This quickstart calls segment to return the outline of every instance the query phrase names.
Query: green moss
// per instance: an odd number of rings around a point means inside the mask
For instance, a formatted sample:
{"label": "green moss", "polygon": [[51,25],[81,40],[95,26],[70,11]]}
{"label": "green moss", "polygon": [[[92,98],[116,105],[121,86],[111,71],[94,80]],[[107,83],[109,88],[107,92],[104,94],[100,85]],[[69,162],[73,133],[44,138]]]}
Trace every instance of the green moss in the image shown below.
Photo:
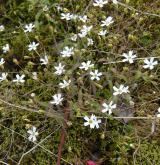
{"label": "green moss", "polygon": [[159,143],[158,143],[155,141],[145,141],[141,143],[137,152],[136,157],[135,155],[135,160],[136,164],[139,164],[140,161],[143,165],[149,165],[154,164],[158,165],[160,160],[159,156],[160,154],[160,150]]}

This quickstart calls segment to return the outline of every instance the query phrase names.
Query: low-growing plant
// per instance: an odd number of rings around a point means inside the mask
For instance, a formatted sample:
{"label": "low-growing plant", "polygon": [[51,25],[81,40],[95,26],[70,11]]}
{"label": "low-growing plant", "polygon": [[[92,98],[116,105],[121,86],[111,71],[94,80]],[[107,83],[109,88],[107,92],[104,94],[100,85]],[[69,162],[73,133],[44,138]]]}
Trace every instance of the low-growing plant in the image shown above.
{"label": "low-growing plant", "polygon": [[160,51],[159,37],[160,33],[160,28],[159,23],[160,17],[159,2],[147,0],[130,1],[104,0],[82,0],[78,1],[70,0],[55,1],[47,0],[29,0],[25,1],[9,0],[6,2],[2,0],[0,7],[0,51],[1,55],[0,60],[0,67],[1,71],[0,80],[0,87],[1,91],[0,96],[0,131],[0,161],[4,164],[69,164],[88,164],[90,159],[98,164],[158,164],[160,158],[158,158],[158,148],[159,140],[156,138],[159,133],[159,115],[160,111],[159,106],[160,82],[159,77],[160,69],[159,65]]}

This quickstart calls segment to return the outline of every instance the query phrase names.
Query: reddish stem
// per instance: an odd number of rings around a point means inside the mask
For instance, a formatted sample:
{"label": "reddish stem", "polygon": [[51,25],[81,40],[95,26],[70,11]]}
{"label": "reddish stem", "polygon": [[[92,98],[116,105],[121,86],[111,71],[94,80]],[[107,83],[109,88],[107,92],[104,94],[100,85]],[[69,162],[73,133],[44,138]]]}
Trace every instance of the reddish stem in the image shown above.
{"label": "reddish stem", "polygon": [[58,152],[57,165],[60,165],[61,162],[59,161],[61,161],[62,151],[65,140],[66,130],[67,126],[67,122],[69,118],[70,109],[69,108],[65,108],[64,111],[64,118],[63,127],[61,131],[61,136],[59,145],[58,150]]}

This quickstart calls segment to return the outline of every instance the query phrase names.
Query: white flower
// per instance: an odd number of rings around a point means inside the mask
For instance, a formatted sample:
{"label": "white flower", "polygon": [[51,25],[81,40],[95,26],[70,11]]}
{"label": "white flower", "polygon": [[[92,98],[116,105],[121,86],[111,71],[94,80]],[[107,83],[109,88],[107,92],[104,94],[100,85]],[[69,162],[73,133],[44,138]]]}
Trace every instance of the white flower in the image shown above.
{"label": "white flower", "polygon": [[69,13],[61,13],[61,19],[70,20],[71,20],[72,15]]}
{"label": "white flower", "polygon": [[118,88],[114,86],[113,87],[114,91],[113,95],[116,95],[114,96],[124,93],[129,93],[128,87],[129,89],[128,85],[126,88],[123,84],[118,87],[120,88]]}
{"label": "white flower", "polygon": [[98,72],[98,70],[93,71],[95,72],[90,72],[91,78],[91,80],[94,80],[95,79],[99,81],[101,79],[99,77],[103,74],[100,72]]}
{"label": "white flower", "polygon": [[72,36],[71,37],[70,39],[73,41],[76,41],[78,36],[77,34],[75,34]]}
{"label": "white flower", "polygon": [[69,57],[74,54],[73,48],[74,49],[73,47],[69,48],[67,45],[66,47],[65,46],[62,52],[61,50],[60,54],[63,56],[61,57]]}
{"label": "white flower", "polygon": [[116,104],[115,103],[114,105],[112,100],[109,104],[104,103],[101,105],[105,108],[102,110],[103,113],[108,112],[109,116],[112,112],[112,110],[116,108]]}
{"label": "white flower", "polygon": [[94,26],[89,26],[83,25],[82,29],[81,30],[80,29],[81,33],[86,33],[86,34],[91,31],[91,30],[93,27]]}
{"label": "white flower", "polygon": [[84,117],[84,120],[87,122],[84,122],[84,126],[90,126],[91,130],[92,129],[96,127],[98,130],[99,126],[100,122],[101,124],[101,120],[97,120],[97,117],[96,116],[92,114],[90,118],[87,116]]}
{"label": "white flower", "polygon": [[25,31],[24,29],[25,34],[27,32],[32,32],[32,31],[35,26],[36,25],[34,25],[31,23],[27,25],[25,25]]}
{"label": "white flower", "polygon": [[5,29],[4,25],[0,25],[0,32],[4,31]]}
{"label": "white flower", "polygon": [[84,24],[87,20],[87,15],[83,15],[85,16],[79,16],[79,18]]}
{"label": "white flower", "polygon": [[97,118],[94,114],[93,117],[92,117],[94,121],[95,126],[98,130],[99,127],[100,122],[101,124],[101,119],[97,120]]}
{"label": "white flower", "polygon": [[41,65],[47,65],[48,63],[48,58],[45,54],[44,58],[40,58]]}
{"label": "white flower", "polygon": [[158,64],[158,61],[154,61],[154,57],[149,58],[151,59],[146,58],[144,61],[145,65],[143,65],[143,68],[146,68],[144,69],[149,68],[151,71],[154,67],[154,66]]}
{"label": "white flower", "polygon": [[82,33],[78,33],[78,36],[81,38],[83,38],[88,34],[84,32],[80,32]]}
{"label": "white flower", "polygon": [[9,44],[7,44],[2,47],[3,53],[7,53],[8,52],[10,48],[9,49]]}
{"label": "white flower", "polygon": [[32,74],[32,78],[35,80],[37,80],[38,79],[37,74],[37,72],[33,72]]}
{"label": "white flower", "polygon": [[36,50],[38,45],[40,44],[38,43],[33,42],[28,45],[28,49],[29,51]]}
{"label": "white flower", "polygon": [[96,6],[98,6],[102,8],[104,5],[108,3],[108,0],[94,0],[94,1],[93,5]]}
{"label": "white flower", "polygon": [[108,17],[103,21],[102,22],[101,26],[103,27],[104,26],[108,26],[114,22],[113,19],[114,18],[110,16]]}
{"label": "white flower", "polygon": [[66,67],[60,63],[59,62],[58,66],[53,67],[57,70],[56,71],[55,74],[60,75],[65,71],[64,67]]}
{"label": "white flower", "polygon": [[16,74],[16,79],[13,80],[13,82],[20,83],[24,83],[26,81],[24,79],[25,75],[24,74],[20,76],[21,75]]}
{"label": "white flower", "polygon": [[63,80],[63,82],[59,83],[60,88],[65,88],[69,86],[71,82],[71,80],[65,81],[67,80]]}
{"label": "white flower", "polygon": [[1,58],[0,61],[0,66],[4,64],[5,63],[4,58]]}
{"label": "white flower", "polygon": [[111,1],[115,4],[118,4],[118,1],[117,0],[113,0]]}
{"label": "white flower", "polygon": [[29,141],[35,142],[37,140],[36,135],[37,137],[39,133],[37,133],[39,132],[35,130],[38,129],[34,126],[32,126],[32,128],[26,132],[29,134],[28,140],[29,138]]}
{"label": "white flower", "polygon": [[94,64],[91,64],[91,61],[86,61],[88,62],[82,62],[80,67],[79,68],[81,69],[88,70],[89,68],[94,66]]}
{"label": "white flower", "polygon": [[78,32],[78,36],[81,38],[85,37],[90,31],[91,30],[93,26],[89,26],[83,25],[82,29],[81,29],[79,34]]}
{"label": "white flower", "polygon": [[107,30],[102,30],[100,31],[99,31],[98,35],[103,36],[105,36],[107,32]]}
{"label": "white flower", "polygon": [[160,108],[159,106],[158,111],[157,117],[160,117]]}
{"label": "white flower", "polygon": [[128,61],[129,63],[133,63],[133,60],[138,56],[135,54],[133,54],[133,51],[129,51],[128,53],[123,53],[123,55],[122,56],[126,58],[121,61],[125,62]]}
{"label": "white flower", "polygon": [[123,93],[129,93],[131,92],[127,89],[130,87],[127,86],[123,88]]}
{"label": "white flower", "polygon": [[92,130],[95,126],[93,115],[94,117],[93,113],[92,116],[90,118],[87,116],[84,117],[84,119],[86,122],[85,121],[84,126],[88,126],[89,125]]}
{"label": "white flower", "polygon": [[63,102],[62,94],[58,93],[60,94],[55,94],[53,97],[52,95],[53,99],[52,101],[49,102],[52,104],[57,105],[61,104],[62,100]]}
{"label": "white flower", "polygon": [[8,73],[2,73],[0,78],[0,82],[1,82],[7,79]]}
{"label": "white flower", "polygon": [[93,45],[94,41],[90,38],[87,38],[87,46]]}

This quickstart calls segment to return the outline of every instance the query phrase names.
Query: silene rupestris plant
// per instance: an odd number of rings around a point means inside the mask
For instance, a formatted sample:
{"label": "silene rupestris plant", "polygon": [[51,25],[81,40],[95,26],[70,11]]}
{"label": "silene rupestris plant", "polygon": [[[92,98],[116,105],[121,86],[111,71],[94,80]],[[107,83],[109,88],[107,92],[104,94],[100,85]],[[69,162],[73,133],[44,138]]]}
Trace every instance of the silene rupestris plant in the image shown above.
{"label": "silene rupestris plant", "polygon": [[[0,33],[1,37],[0,44],[1,50],[0,65],[1,73],[0,78],[1,90],[0,103],[7,109],[13,108],[48,117],[54,118],[62,128],[60,142],[58,149],[57,164],[62,160],[61,156],[67,129],[76,121],[80,121],[79,126],[86,130],[95,132],[106,128],[106,120],[118,120],[124,124],[128,123],[130,119],[148,117],[155,118],[159,117],[158,103],[153,101],[158,101],[159,93],[159,60],[160,56],[159,51],[158,38],[159,30],[152,30],[152,21],[159,19],[160,15],[149,12],[143,12],[130,6],[133,2],[113,0],[73,1],[58,1],[52,2],[48,0],[34,1],[27,0],[22,2],[12,1],[2,5],[2,16],[0,19]],[[23,132],[31,142],[35,143],[40,141],[42,131],[39,126],[38,122],[32,122],[31,118],[30,124],[26,124],[27,131]],[[147,102],[155,102],[154,110],[147,115],[145,110],[137,110]],[[153,89],[154,96],[149,99],[141,89],[146,89],[145,86],[149,88]],[[18,8],[7,9],[8,5]],[[19,161],[19,165],[23,159],[23,155]],[[145,24],[148,24],[144,31]],[[69,122],[73,120],[72,124]]]}

